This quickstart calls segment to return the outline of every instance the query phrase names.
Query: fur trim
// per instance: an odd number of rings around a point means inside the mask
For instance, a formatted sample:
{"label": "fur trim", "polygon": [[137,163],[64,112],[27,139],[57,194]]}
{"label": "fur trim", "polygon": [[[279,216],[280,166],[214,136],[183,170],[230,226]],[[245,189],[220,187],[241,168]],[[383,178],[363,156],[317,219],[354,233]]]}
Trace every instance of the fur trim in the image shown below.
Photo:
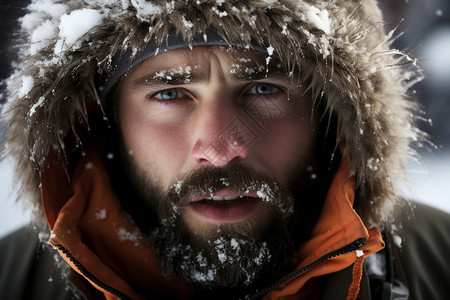
{"label": "fur trim", "polygon": [[[39,185],[40,174],[47,163],[46,159],[51,149],[59,153],[63,160],[66,149],[83,148],[82,137],[71,144],[66,144],[69,136],[82,136],[77,128],[88,128],[92,118],[88,112],[90,106],[102,108],[96,91],[95,78],[113,68],[112,57],[130,49],[136,54],[152,39],[162,41],[172,27],[176,28],[188,42],[195,34],[213,26],[223,38],[231,43],[250,44],[252,38],[261,45],[272,47],[287,69],[301,74],[301,82],[308,83],[316,101],[324,101],[327,109],[338,118],[340,139],[345,141],[345,154],[349,159],[352,173],[356,175],[358,197],[355,208],[366,223],[379,223],[383,217],[387,217],[399,201],[394,182],[404,176],[403,162],[414,155],[409,143],[422,138],[422,133],[413,126],[415,107],[409,100],[407,92],[420,76],[420,71],[408,56],[390,48],[391,34],[385,35],[381,13],[374,0],[358,1],[339,0],[329,1],[310,0],[306,1],[281,0],[213,1],[206,0],[194,1],[131,0],[113,1],[87,0],[83,1],[35,0],[28,8],[28,13],[22,20],[22,33],[28,38],[20,52],[20,63],[8,81],[8,104],[4,117],[9,124],[6,142],[6,155],[12,155],[17,162],[17,179],[29,199],[38,206],[40,202]],[[66,26],[80,27],[79,35],[65,32]],[[80,18],[77,14],[89,17]]]}

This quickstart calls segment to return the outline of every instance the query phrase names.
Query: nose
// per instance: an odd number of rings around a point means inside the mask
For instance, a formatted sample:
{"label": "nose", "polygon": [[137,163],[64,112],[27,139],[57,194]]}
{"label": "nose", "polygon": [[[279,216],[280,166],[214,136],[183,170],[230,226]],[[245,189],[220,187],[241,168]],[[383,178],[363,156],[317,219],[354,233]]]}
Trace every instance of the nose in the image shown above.
{"label": "nose", "polygon": [[246,124],[244,116],[240,113],[239,108],[234,107],[230,102],[225,100],[203,105],[197,113],[194,127],[196,131],[195,138],[195,142],[192,151],[192,157],[196,163],[218,167],[224,166],[233,160],[240,160],[245,159],[248,155],[248,147],[257,136],[253,133],[250,127]]}

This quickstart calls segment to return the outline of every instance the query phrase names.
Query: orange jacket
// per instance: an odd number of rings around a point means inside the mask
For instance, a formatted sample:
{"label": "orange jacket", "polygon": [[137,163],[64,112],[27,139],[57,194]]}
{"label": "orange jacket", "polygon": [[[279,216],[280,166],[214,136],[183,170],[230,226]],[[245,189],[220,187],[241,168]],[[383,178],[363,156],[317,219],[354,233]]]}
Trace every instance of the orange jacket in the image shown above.
{"label": "orange jacket", "polygon": [[[182,282],[161,276],[157,270],[156,255],[146,241],[145,236],[126,215],[112,189],[103,159],[97,146],[93,144],[86,149],[86,154],[78,162],[69,187],[64,184],[64,177],[65,170],[55,165],[43,171],[41,179],[43,205],[47,220],[51,230],[50,243],[73,269],[82,275],[108,299],[119,299],[123,298],[144,299],[132,286],[136,286],[145,290],[159,294],[171,294],[182,299],[190,298],[191,292]],[[354,179],[348,176],[348,163],[345,158],[331,185],[321,214],[312,232],[312,238],[301,246],[297,253],[301,262],[294,271],[273,285],[253,296],[268,299],[310,299],[318,296],[315,284],[321,284],[315,278],[345,269],[353,264],[353,282],[348,288],[348,299],[355,299],[358,294],[362,271],[362,264],[365,257],[383,248],[384,244],[377,228],[367,229],[352,207],[354,198]]]}

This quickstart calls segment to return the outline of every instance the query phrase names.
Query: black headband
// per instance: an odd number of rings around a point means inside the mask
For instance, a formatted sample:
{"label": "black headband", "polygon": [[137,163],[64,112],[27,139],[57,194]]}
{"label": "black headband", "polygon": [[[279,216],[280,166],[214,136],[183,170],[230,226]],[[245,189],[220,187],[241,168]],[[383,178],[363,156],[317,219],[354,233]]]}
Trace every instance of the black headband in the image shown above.
{"label": "black headband", "polygon": [[250,49],[265,53],[267,52],[267,48],[260,45],[253,40],[250,45],[236,44],[228,42],[220,36],[215,28],[208,28],[205,32],[196,34],[190,42],[185,41],[181,35],[177,33],[175,29],[170,30],[165,40],[159,43],[154,39],[149,42],[146,46],[133,57],[131,49],[119,54],[115,55],[112,60],[112,70],[101,76],[96,85],[97,87],[98,94],[103,104],[104,103],[108,94],[111,90],[115,83],[119,81],[120,77],[144,60],[157,54],[181,48],[200,46],[222,46],[244,48]]}

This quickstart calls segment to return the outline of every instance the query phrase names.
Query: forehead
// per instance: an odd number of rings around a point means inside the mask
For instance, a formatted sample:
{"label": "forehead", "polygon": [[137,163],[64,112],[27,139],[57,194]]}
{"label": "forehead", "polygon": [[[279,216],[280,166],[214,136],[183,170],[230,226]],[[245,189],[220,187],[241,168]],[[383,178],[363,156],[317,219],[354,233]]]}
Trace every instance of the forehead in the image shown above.
{"label": "forehead", "polygon": [[213,46],[197,46],[192,48],[183,48],[167,51],[147,59],[132,69],[129,73],[132,77],[144,75],[168,75],[176,73],[193,73],[198,72],[207,73],[213,64],[217,65],[233,77],[237,77],[242,73],[253,73],[266,72],[270,65],[271,70],[275,66],[279,67],[277,59],[271,57],[268,59],[268,54],[253,50],[233,47]]}

